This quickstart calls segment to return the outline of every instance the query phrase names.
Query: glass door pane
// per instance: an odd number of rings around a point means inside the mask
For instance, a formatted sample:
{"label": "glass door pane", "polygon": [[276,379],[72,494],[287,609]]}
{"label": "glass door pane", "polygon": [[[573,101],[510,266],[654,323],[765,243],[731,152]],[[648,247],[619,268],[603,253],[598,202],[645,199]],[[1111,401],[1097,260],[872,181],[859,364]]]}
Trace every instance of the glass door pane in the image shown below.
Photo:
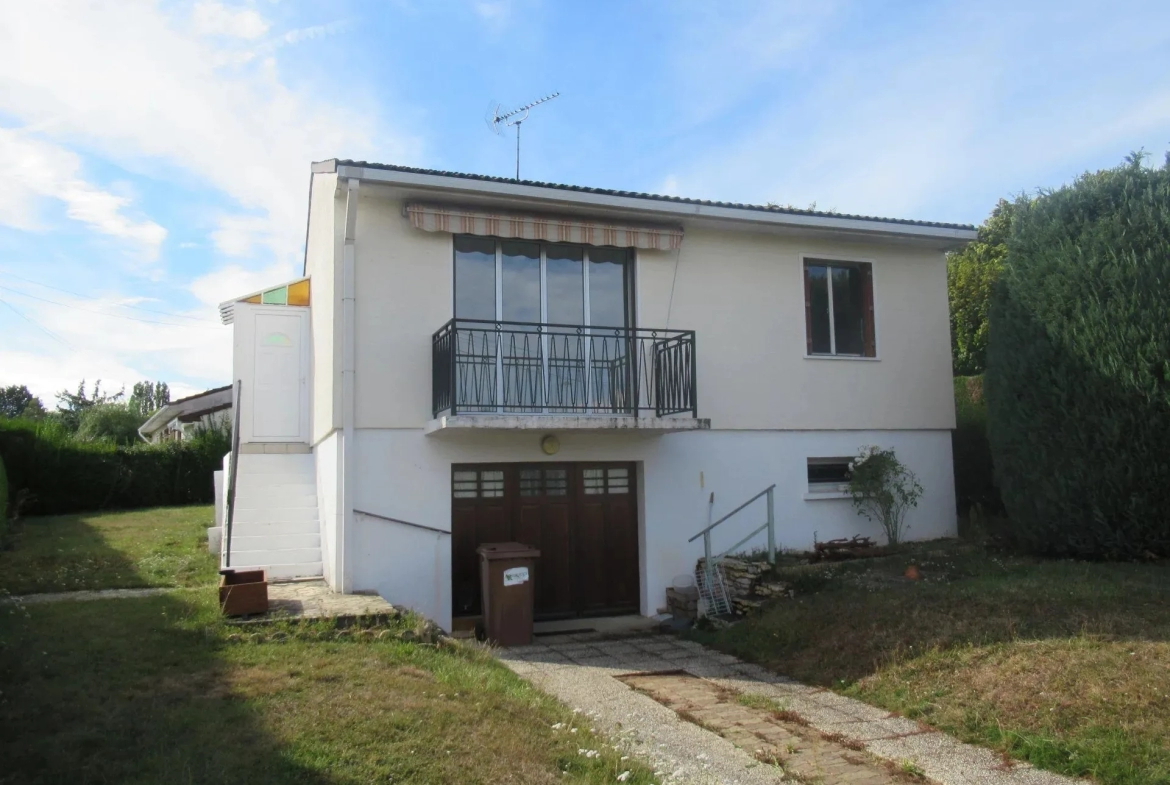
{"label": "glass door pane", "polygon": [[540,245],[534,242],[501,241],[501,286],[500,319],[506,322],[525,322],[527,326],[507,325],[501,337],[503,407],[507,411],[532,411],[542,408],[544,397],[544,357],[542,337],[536,326],[542,322],[542,298]]}
{"label": "glass door pane", "polygon": [[[493,324],[466,323],[460,326],[457,320],[455,355],[455,386],[454,395],[460,409],[468,411],[495,411],[497,404],[498,375],[497,354],[497,339]],[[496,320],[496,242],[491,238],[455,236],[455,319]]]}
{"label": "glass door pane", "polygon": [[611,413],[621,413],[629,410],[633,403],[635,378],[631,337],[626,329],[629,325],[628,252],[624,249],[590,247],[588,251],[590,362],[589,382],[591,403],[596,411]]}
{"label": "glass door pane", "polygon": [[546,249],[546,284],[547,294],[546,313],[548,323],[568,326],[549,328],[546,340],[548,409],[554,413],[583,408],[586,403],[585,344],[586,338],[581,327],[584,323],[584,250],[581,246],[549,245]]}

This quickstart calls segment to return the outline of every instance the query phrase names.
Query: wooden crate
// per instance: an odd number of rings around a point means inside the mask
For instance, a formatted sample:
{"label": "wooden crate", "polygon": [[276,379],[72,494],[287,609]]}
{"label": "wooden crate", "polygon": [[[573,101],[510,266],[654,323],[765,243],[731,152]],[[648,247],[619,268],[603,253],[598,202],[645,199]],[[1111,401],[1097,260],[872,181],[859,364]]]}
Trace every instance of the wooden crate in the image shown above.
{"label": "wooden crate", "polygon": [[266,570],[248,569],[239,570],[233,569],[220,570],[219,600],[222,612],[227,616],[238,616],[268,613],[267,579]]}

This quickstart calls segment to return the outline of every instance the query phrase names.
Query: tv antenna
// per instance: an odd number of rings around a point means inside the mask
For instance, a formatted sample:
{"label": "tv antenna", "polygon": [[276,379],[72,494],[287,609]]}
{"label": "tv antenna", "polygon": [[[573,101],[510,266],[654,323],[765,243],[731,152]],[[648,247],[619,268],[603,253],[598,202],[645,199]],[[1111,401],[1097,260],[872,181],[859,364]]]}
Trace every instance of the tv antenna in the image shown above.
{"label": "tv antenna", "polygon": [[538,99],[508,112],[501,112],[502,105],[497,105],[492,113],[489,125],[493,132],[500,136],[503,126],[516,127],[516,179],[520,180],[520,136],[521,124],[528,119],[531,110],[537,106],[552,100],[559,96],[559,91]]}

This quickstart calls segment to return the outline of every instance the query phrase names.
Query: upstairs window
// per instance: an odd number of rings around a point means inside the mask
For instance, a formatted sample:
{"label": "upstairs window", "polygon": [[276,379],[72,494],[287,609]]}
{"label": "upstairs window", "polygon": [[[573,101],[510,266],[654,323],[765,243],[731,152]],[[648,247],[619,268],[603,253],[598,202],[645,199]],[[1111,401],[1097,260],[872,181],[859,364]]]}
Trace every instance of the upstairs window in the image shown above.
{"label": "upstairs window", "polygon": [[870,263],[851,262],[810,258],[804,261],[804,275],[806,318],[806,352],[810,356],[876,357],[874,318],[872,267]]}

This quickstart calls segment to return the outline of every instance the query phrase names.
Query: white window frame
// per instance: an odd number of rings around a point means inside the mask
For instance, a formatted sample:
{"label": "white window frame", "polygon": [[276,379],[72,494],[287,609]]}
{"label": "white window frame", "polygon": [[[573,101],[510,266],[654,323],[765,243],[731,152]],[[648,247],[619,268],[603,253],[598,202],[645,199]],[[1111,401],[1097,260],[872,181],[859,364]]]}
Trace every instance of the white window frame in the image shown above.
{"label": "white window frame", "polygon": [[800,292],[803,300],[805,288],[805,269],[808,262],[823,262],[830,267],[835,261],[847,264],[869,264],[871,271],[875,353],[873,357],[836,353],[834,311],[832,292],[832,276],[828,275],[828,292],[830,343],[831,354],[812,353],[808,351],[807,321],[805,326],[806,336],[804,358],[811,360],[867,361],[872,362],[880,361],[880,341],[877,270],[878,265],[875,259],[867,257],[849,257],[833,254],[806,252],[798,254],[800,281]]}
{"label": "white window frame", "polygon": [[805,477],[806,485],[806,491],[803,498],[807,501],[833,499],[850,499],[849,483],[845,482],[831,483],[827,482],[813,483],[808,480],[808,468],[816,463],[823,464],[834,464],[842,462],[848,463],[852,461],[854,457],[840,456],[808,456],[805,463],[806,471]]}

